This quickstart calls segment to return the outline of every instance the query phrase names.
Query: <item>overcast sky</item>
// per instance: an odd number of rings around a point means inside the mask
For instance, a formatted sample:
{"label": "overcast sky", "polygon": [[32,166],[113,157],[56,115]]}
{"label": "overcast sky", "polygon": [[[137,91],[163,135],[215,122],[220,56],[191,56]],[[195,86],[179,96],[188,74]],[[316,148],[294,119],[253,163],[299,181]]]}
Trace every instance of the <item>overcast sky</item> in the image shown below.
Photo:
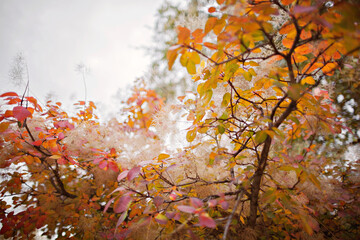
{"label": "overcast sky", "polygon": [[10,83],[9,72],[14,58],[20,51],[24,55],[29,71],[31,93],[43,101],[48,92],[55,93],[59,101],[66,102],[84,100],[84,88],[81,75],[75,71],[76,65],[83,62],[91,71],[86,76],[88,100],[99,102],[102,107],[110,102],[119,88],[126,89],[137,77],[141,77],[146,70],[150,60],[146,55],[144,50],[135,49],[138,47],[151,44],[152,28],[154,24],[156,12],[163,0],[31,0],[0,0],[0,93],[12,90],[23,91],[24,87],[15,87]]}

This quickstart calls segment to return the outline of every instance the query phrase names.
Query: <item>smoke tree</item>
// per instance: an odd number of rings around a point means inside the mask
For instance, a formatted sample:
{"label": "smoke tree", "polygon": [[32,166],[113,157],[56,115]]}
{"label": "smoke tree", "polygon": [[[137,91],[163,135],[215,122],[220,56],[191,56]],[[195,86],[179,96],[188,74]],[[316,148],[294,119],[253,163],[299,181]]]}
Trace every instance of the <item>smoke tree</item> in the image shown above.
{"label": "smoke tree", "polygon": [[94,103],[79,102],[81,109],[73,118],[61,109],[61,103],[48,104],[46,111],[42,110],[35,99],[11,92],[0,95],[6,102],[0,116],[2,182],[1,187],[1,232],[5,237],[32,238],[36,228],[41,230],[47,235],[59,238],[156,239],[353,239],[359,235],[359,160],[338,159],[339,155],[331,154],[333,137],[347,127],[337,115],[337,109],[328,91],[327,81],[340,81],[336,77],[347,58],[357,62],[359,54],[359,4],[351,1],[269,0],[236,1],[232,0],[219,0],[207,10],[214,15],[208,18],[204,29],[192,30],[179,25],[177,43],[166,52],[170,69],[178,59],[192,77],[197,90],[180,97],[177,105],[165,105],[155,92],[143,86],[136,86],[126,104],[124,122],[113,120],[105,124],[99,124],[93,116]]}

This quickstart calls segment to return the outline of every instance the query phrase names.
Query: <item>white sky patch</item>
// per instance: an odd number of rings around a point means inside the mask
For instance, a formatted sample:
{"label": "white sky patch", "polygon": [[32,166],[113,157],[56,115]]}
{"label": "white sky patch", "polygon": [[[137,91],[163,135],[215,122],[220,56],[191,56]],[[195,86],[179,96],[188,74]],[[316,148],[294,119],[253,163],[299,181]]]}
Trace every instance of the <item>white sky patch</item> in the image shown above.
{"label": "white sky patch", "polygon": [[[86,76],[87,88],[87,98],[104,106],[113,104],[112,98],[119,88],[123,89],[132,84],[135,79],[142,76],[150,62],[150,58],[145,55],[145,51],[135,48],[151,44],[156,11],[163,0],[137,0],[133,1],[113,0],[98,1],[94,0],[79,0],[75,1],[67,0],[60,1],[52,0],[34,0],[30,1],[16,0],[0,0],[0,51],[0,92],[13,91],[21,93],[25,86],[15,87],[10,83],[9,72],[14,58],[20,51],[24,55],[29,71],[31,93],[44,102],[47,93],[52,92],[57,96],[59,101],[69,104],[79,100],[84,100],[84,88],[81,75],[75,71],[76,65],[83,63],[91,70]],[[106,111],[112,111],[108,106]]]}

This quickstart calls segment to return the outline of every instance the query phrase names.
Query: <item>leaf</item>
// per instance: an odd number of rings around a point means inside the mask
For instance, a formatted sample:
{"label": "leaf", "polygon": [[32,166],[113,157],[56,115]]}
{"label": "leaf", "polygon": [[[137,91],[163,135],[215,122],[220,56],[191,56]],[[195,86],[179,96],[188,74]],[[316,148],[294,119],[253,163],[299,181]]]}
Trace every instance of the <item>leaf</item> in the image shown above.
{"label": "leaf", "polygon": [[162,153],[158,156],[158,160],[161,160],[166,159],[170,157],[170,156],[171,155]]}
{"label": "leaf", "polygon": [[12,111],[13,111],[13,115],[17,120],[21,122],[25,120],[26,118],[31,116],[31,112],[25,108],[21,106],[16,106],[18,107],[14,107]]}
{"label": "leaf", "polygon": [[116,225],[115,229],[117,230],[117,229],[126,218],[128,214],[127,210],[126,212],[125,210],[119,218]]}
{"label": "leaf", "polygon": [[194,62],[190,61],[188,61],[186,66],[188,73],[194,75],[192,74],[196,74],[196,67]]}
{"label": "leaf", "polygon": [[199,54],[196,52],[191,52],[189,59],[194,63],[196,64],[200,64],[201,59],[200,58]]}
{"label": "leaf", "polygon": [[0,124],[0,133],[5,132],[8,128],[10,124],[9,122],[3,122],[1,123]]}
{"label": "leaf", "polygon": [[223,134],[225,132],[225,128],[223,124],[219,124],[217,127],[219,134]]}
{"label": "leaf", "polygon": [[214,7],[210,7],[208,10],[209,13],[212,13],[216,11],[216,8]]}
{"label": "leaf", "polygon": [[205,25],[205,34],[209,33],[214,27],[217,21],[217,18],[215,17],[212,17],[208,18],[208,19]]}
{"label": "leaf", "polygon": [[113,199],[110,199],[107,203],[104,208],[103,213],[105,213],[110,206],[114,200],[116,198],[111,198]]}
{"label": "leaf", "polygon": [[264,142],[268,136],[269,135],[265,132],[267,131],[261,130],[263,131],[258,131],[255,135],[255,139],[256,143],[258,143],[259,144]]}
{"label": "leaf", "polygon": [[7,92],[0,95],[0,97],[14,96],[18,97],[18,94],[14,92]]}
{"label": "leaf", "polygon": [[195,138],[196,137],[196,133],[195,129],[191,130],[187,132],[186,138],[188,142],[192,142]]}
{"label": "leaf", "polygon": [[209,207],[215,207],[217,204],[217,200],[215,199],[211,199],[213,200],[209,200],[208,203]]}
{"label": "leaf", "polygon": [[202,227],[203,226],[210,228],[216,228],[216,224],[214,220],[206,213],[202,213],[199,217],[199,223]]}
{"label": "leaf", "polygon": [[301,84],[304,85],[305,84],[314,85],[315,83],[315,79],[314,81],[313,77],[309,76],[301,80]]}
{"label": "leaf", "polygon": [[132,199],[130,195],[126,195],[121,197],[116,201],[115,200],[114,207],[114,212],[117,213],[121,213],[127,210],[130,205],[132,201]]}
{"label": "leaf", "polygon": [[160,224],[166,224],[168,222],[168,218],[164,215],[160,213],[158,213],[155,217],[154,219],[156,219],[154,220]]}
{"label": "leaf", "polygon": [[118,165],[113,161],[108,161],[108,166],[112,171],[117,172],[119,171]]}
{"label": "leaf", "polygon": [[168,62],[168,68],[170,71],[177,57],[178,53],[178,49],[173,49],[175,50],[168,50],[167,54],[166,55]]}
{"label": "leaf", "polygon": [[63,164],[67,164],[68,163],[66,159],[64,157],[60,157],[62,158],[57,159],[58,164],[63,165]]}
{"label": "leaf", "polygon": [[158,196],[154,197],[153,201],[156,207],[157,207],[161,206],[164,202],[164,198],[161,197],[161,196]]}
{"label": "leaf", "polygon": [[310,227],[307,217],[301,214],[300,213],[300,217],[302,225],[304,228],[305,232],[309,234],[310,235],[314,234],[313,233],[313,229]]}
{"label": "leaf", "polygon": [[306,6],[296,5],[293,9],[293,13],[295,14],[299,14],[312,12],[316,10],[318,8],[315,6]]}
{"label": "leaf", "polygon": [[128,172],[127,177],[128,180],[131,181],[139,175],[141,168],[140,166],[137,166],[133,168]]}
{"label": "leaf", "polygon": [[222,104],[221,103],[222,107],[227,107],[229,105],[231,98],[231,94],[228,92],[224,94]]}
{"label": "leaf", "polygon": [[181,44],[185,43],[190,37],[190,30],[188,28],[179,26],[177,27],[178,35],[178,43]]}
{"label": "leaf", "polygon": [[193,207],[197,208],[201,208],[203,205],[203,201],[198,198],[190,198],[190,203]]}
{"label": "leaf", "polygon": [[180,211],[188,213],[194,213],[196,209],[194,207],[190,206],[182,205],[178,205],[177,207]]}
{"label": "leaf", "polygon": [[321,189],[321,185],[319,181],[315,175],[311,173],[309,173],[308,176],[309,180],[319,189]]}
{"label": "leaf", "polygon": [[103,169],[107,167],[108,166],[108,162],[106,160],[102,160],[99,164],[99,166],[98,164],[99,168]]}
{"label": "leaf", "polygon": [[203,97],[204,102],[203,103],[204,105],[208,105],[211,100],[213,93],[214,92],[210,89],[206,91]]}
{"label": "leaf", "polygon": [[205,47],[206,46],[208,48],[215,50],[218,48],[216,44],[208,42],[205,42],[203,43]]}
{"label": "leaf", "polygon": [[282,4],[285,5],[289,5],[295,1],[296,0],[281,0]]}

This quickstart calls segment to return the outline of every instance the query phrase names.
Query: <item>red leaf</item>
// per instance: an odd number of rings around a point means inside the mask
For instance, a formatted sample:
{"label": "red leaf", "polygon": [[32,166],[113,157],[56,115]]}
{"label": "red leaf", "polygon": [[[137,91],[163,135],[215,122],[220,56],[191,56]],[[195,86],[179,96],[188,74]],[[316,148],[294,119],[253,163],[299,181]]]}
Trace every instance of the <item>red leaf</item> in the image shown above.
{"label": "red leaf", "polygon": [[100,162],[99,166],[102,170],[103,169],[108,166],[108,162],[104,160]]}
{"label": "red leaf", "polygon": [[60,140],[64,139],[65,136],[63,132],[61,132],[60,134],[59,132],[58,139]]}
{"label": "red leaf", "polygon": [[66,164],[67,163],[66,159],[65,159],[62,157],[57,160],[58,164],[62,165],[60,164]]}
{"label": "red leaf", "polygon": [[93,160],[94,165],[95,164],[99,164],[98,163],[105,158],[102,157],[100,157]]}
{"label": "red leaf", "polygon": [[199,223],[202,227],[203,226],[211,228],[216,228],[216,224],[215,222],[208,214],[204,213],[199,216]]}
{"label": "red leaf", "polygon": [[119,218],[117,222],[115,230],[116,229],[117,229],[120,224],[124,221],[127,216],[127,211],[123,212],[121,216]]}
{"label": "red leaf", "polygon": [[193,207],[197,208],[201,208],[203,205],[202,199],[201,201],[199,198],[190,198],[190,202]]}
{"label": "red leaf", "polygon": [[115,148],[111,148],[110,153],[112,155],[116,155],[116,151]]}
{"label": "red leaf", "polygon": [[109,168],[115,172],[118,172],[119,170],[119,169],[116,163],[112,161],[109,161],[108,164]]}
{"label": "red leaf", "polygon": [[114,204],[114,212],[117,213],[121,213],[127,210],[132,200],[131,196],[127,195],[126,195],[124,196],[123,196],[117,200]]}
{"label": "red leaf", "polygon": [[121,172],[118,176],[117,180],[120,181],[125,178],[128,174],[129,170],[124,170],[126,171]]}
{"label": "red leaf", "polygon": [[1,95],[0,96],[1,97],[11,96],[15,96],[18,97],[18,94],[14,92],[9,92],[5,93]]}
{"label": "red leaf", "polygon": [[194,213],[196,209],[193,207],[192,206],[178,205],[177,207],[180,211],[188,213]]}
{"label": "red leaf", "polygon": [[18,106],[13,108],[13,114],[14,118],[15,118],[19,121],[21,122],[25,120],[26,118],[31,116],[31,112],[25,108],[21,106]]}
{"label": "red leaf", "polygon": [[227,210],[229,207],[229,203],[224,200],[220,202],[221,207],[225,210]]}
{"label": "red leaf", "polygon": [[139,175],[141,169],[138,165],[137,167],[132,168],[127,175],[127,179],[130,181],[131,181]]}
{"label": "red leaf", "polygon": [[114,200],[116,198],[113,198],[109,200],[105,206],[103,213],[105,213],[111,204]]}
{"label": "red leaf", "polygon": [[215,207],[217,204],[217,200],[215,199],[211,199],[213,200],[209,200],[208,203],[209,207]]}
{"label": "red leaf", "polygon": [[172,219],[175,215],[177,213],[173,212],[166,212],[166,214],[165,214],[168,219]]}
{"label": "red leaf", "polygon": [[153,201],[156,207],[158,207],[163,204],[164,200],[162,197],[158,196],[156,196]]}

